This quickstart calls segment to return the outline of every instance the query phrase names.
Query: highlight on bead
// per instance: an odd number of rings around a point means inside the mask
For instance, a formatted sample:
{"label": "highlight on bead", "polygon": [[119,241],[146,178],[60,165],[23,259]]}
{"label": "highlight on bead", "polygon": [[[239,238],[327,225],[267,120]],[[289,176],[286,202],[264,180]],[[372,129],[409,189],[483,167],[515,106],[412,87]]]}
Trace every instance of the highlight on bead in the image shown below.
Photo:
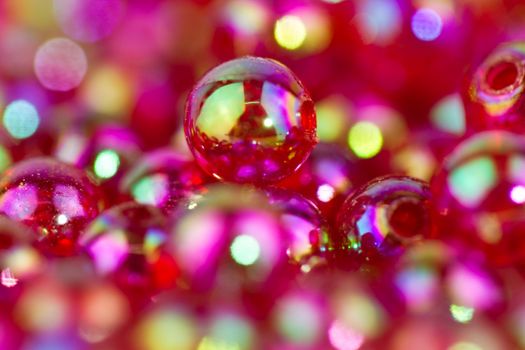
{"label": "highlight on bead", "polygon": [[462,323],[467,323],[471,321],[474,316],[474,314],[475,310],[473,308],[452,304],[450,306],[450,312],[452,316],[457,322]]}
{"label": "highlight on bead", "polygon": [[305,25],[302,20],[298,16],[292,15],[285,15],[276,21],[274,30],[274,34],[276,42],[282,47],[288,50],[295,50],[301,47],[305,41],[307,36],[307,29]]}
{"label": "highlight on bead", "polygon": [[233,241],[230,247],[232,257],[238,264],[248,266],[254,264],[258,260],[260,253],[260,247],[258,241],[254,237],[247,235],[238,235]]}
{"label": "highlight on bead", "polygon": [[86,56],[83,50],[79,45],[67,38],[54,38],[43,43],[39,48],[34,59],[34,70],[37,77],[41,84],[49,90],[62,91],[69,91],[79,86],[83,80],[86,73],[88,65]]}
{"label": "highlight on bead", "polygon": [[383,136],[381,130],[373,123],[366,121],[360,121],[352,126],[348,134],[348,144],[350,148],[359,158],[363,158],[365,159],[374,157],[381,151],[383,144]]}
{"label": "highlight on bead", "polygon": [[393,42],[400,33],[402,28],[403,20],[401,9],[397,1],[393,0],[365,0],[357,3],[357,12],[352,22],[355,24],[362,40],[366,44],[376,44],[381,46],[385,46]]}
{"label": "highlight on bead", "polygon": [[112,177],[118,172],[120,164],[120,158],[117,152],[113,150],[108,149],[102,151],[98,153],[95,159],[94,166],[94,171],[96,176],[103,179],[107,179]]}
{"label": "highlight on bead", "polygon": [[424,41],[434,41],[441,35],[443,24],[442,20],[439,14],[434,10],[430,8],[421,8],[416,11],[411,20],[411,28],[413,33],[419,40]]}
{"label": "highlight on bead", "polygon": [[433,107],[431,111],[431,120],[434,126],[439,129],[460,136],[465,133],[466,126],[464,105],[459,94],[453,94],[443,98],[437,103]]}
{"label": "highlight on bead", "polygon": [[16,139],[25,139],[32,136],[38,129],[40,122],[40,118],[36,107],[31,103],[25,100],[16,100],[7,105],[3,115],[3,124],[5,128],[12,137]]}

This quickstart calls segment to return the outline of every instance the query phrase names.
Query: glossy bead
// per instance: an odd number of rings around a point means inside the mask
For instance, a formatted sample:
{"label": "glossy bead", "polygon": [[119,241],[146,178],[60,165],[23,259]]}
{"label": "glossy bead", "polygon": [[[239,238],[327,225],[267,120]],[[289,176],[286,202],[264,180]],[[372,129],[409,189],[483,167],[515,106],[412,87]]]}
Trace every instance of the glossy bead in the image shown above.
{"label": "glossy bead", "polygon": [[176,215],[170,235],[168,246],[175,259],[179,262],[182,273],[188,278],[190,287],[193,291],[200,293],[210,293],[223,302],[227,301],[240,303],[249,311],[260,315],[266,313],[270,305],[274,303],[277,297],[291,282],[290,273],[293,269],[288,263],[286,252],[288,234],[282,225],[278,212],[269,204],[265,195],[251,188],[227,185],[215,185],[210,188],[208,193],[199,200],[191,201],[186,208]]}
{"label": "glossy bead", "polygon": [[355,253],[367,260],[386,258],[397,255],[404,247],[429,236],[431,228],[430,221],[430,207],[431,195],[427,184],[419,180],[404,176],[388,176],[372,180],[347,198],[338,214],[336,227],[338,228],[337,236],[339,249],[349,250],[349,254]]}
{"label": "glossy bead", "polygon": [[170,213],[179,205],[181,201],[185,200],[194,194],[198,194],[205,189],[204,185],[214,179],[206,175],[195,162],[178,153],[168,149],[159,149],[148,154],[143,158],[132,168],[128,172],[121,182],[120,187],[120,192],[132,198],[139,203],[149,204],[159,208],[166,213]]}
{"label": "glossy bead", "polygon": [[78,242],[82,248],[92,259],[99,275],[108,276],[113,279],[129,293],[133,291],[142,292],[153,292],[174,286],[179,274],[179,270],[171,255],[164,248],[167,237],[165,217],[159,210],[151,206],[128,202],[111,208],[101,214],[86,229],[79,237]]}
{"label": "glossy bead", "polygon": [[282,222],[290,236],[287,241],[289,245],[287,249],[288,256],[292,262],[298,264],[303,272],[307,273],[317,265],[326,263],[324,254],[328,248],[326,245],[329,232],[328,226],[318,209],[313,203],[302,196],[294,192],[273,187],[265,190],[268,196],[270,204],[278,210]]}
{"label": "glossy bead", "polygon": [[104,204],[97,187],[91,178],[83,171],[74,167],[49,158],[33,158],[16,164],[7,170],[0,180],[0,213],[16,221],[22,222],[32,228],[35,232],[39,247],[48,254],[62,256],[72,255],[76,250],[76,241],[78,236],[89,222],[97,216]]}
{"label": "glossy bead", "polygon": [[525,262],[525,239],[523,235],[525,212],[525,180],[523,174],[525,163],[525,142],[522,135],[504,131],[486,131],[475,135],[460,143],[444,161],[434,178],[431,185],[435,203],[436,226],[435,235],[460,244],[467,249],[479,249],[493,264],[506,265]]}
{"label": "glossy bead", "polygon": [[467,127],[476,130],[482,130],[497,127],[525,131],[525,110],[523,106],[525,91],[525,42],[516,41],[504,44],[496,48],[477,68],[470,77],[464,94],[466,109]]}
{"label": "glossy bead", "polygon": [[277,181],[292,174],[307,158],[316,142],[316,118],[313,103],[308,93],[296,76],[285,66],[273,60],[254,57],[245,57],[227,62],[211,70],[195,86],[188,99],[185,120],[185,130],[187,141],[197,161],[203,169],[217,178],[233,182],[268,183]]}

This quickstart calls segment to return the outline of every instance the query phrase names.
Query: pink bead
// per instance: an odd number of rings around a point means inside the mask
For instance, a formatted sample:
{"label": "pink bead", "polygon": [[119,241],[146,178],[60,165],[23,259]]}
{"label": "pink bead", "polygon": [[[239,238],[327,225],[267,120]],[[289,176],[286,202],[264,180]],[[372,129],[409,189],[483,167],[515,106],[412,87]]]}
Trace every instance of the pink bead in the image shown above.
{"label": "pink bead", "polygon": [[480,250],[491,263],[498,265],[506,265],[525,262],[525,241],[523,237],[525,210],[525,180],[523,176],[525,153],[525,142],[522,135],[504,131],[486,131],[475,135],[460,143],[445,160],[436,174],[431,184],[435,203],[436,226],[435,235],[459,243],[466,249]]}
{"label": "pink bead", "polygon": [[164,248],[167,237],[165,229],[165,217],[160,211],[153,207],[132,202],[127,202],[114,207],[104,212],[90,224],[80,236],[78,242],[81,247],[92,258],[96,270],[99,275],[109,277],[130,294],[137,292],[150,294],[163,289],[173,287],[179,276],[179,270],[176,263]]}
{"label": "pink bead", "polygon": [[430,190],[427,184],[422,181],[404,176],[388,176],[372,180],[347,198],[340,210],[337,219],[336,249],[346,250],[348,255],[356,254],[367,260],[380,260],[397,254],[405,247],[430,235]]}
{"label": "pink bead", "polygon": [[72,255],[76,250],[76,241],[78,236],[89,222],[98,215],[104,204],[96,185],[83,171],[71,166],[49,158],[33,158],[16,164],[5,172],[0,181],[0,212],[14,220],[25,224],[32,228],[35,232],[39,247],[48,254],[63,256]]}
{"label": "pink bead", "polygon": [[249,311],[259,315],[267,313],[269,307],[291,282],[291,272],[296,269],[289,265],[286,253],[288,235],[280,220],[278,212],[269,204],[264,194],[250,188],[226,185],[211,186],[208,193],[199,200],[190,201],[186,209],[176,215],[169,239],[168,248],[179,263],[182,273],[188,278],[190,289],[200,293],[210,293],[224,302],[229,301],[239,303]]}
{"label": "pink bead", "polygon": [[185,122],[185,132],[188,143],[197,161],[203,169],[217,178],[237,182],[264,183],[275,182],[292,174],[307,158],[316,142],[316,117],[311,98],[296,76],[285,66],[273,60],[254,57],[245,57],[224,63],[208,72],[194,88],[188,99]]}

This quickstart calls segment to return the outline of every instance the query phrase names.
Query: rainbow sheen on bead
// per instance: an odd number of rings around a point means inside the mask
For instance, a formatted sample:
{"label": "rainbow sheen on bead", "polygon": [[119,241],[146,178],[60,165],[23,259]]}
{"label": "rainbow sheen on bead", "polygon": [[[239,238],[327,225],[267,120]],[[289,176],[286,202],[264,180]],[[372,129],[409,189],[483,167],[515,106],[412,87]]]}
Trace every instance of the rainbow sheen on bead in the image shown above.
{"label": "rainbow sheen on bead", "polygon": [[150,292],[171,287],[175,284],[179,274],[179,270],[174,260],[164,248],[167,239],[166,220],[163,214],[154,207],[133,202],[127,202],[111,208],[103,213],[91,223],[79,237],[78,242],[82,248],[93,260],[97,272],[103,276],[111,276],[117,283],[125,288]]}
{"label": "rainbow sheen on bead", "polygon": [[315,204],[297,193],[287,190],[272,187],[265,190],[269,199],[271,205],[275,207],[280,214],[282,224],[286,227],[287,231],[290,235],[287,241],[289,245],[287,249],[288,256],[293,263],[298,264],[303,272],[308,273],[314,266],[324,264],[326,260],[323,255],[329,248],[327,248],[329,231],[328,226]]}
{"label": "rainbow sheen on bead", "polygon": [[347,198],[338,214],[336,226],[338,228],[337,239],[341,240],[341,249],[345,249],[358,254],[367,260],[397,255],[402,248],[429,236],[431,228],[430,221],[430,190],[425,182],[404,176],[396,176],[392,175],[372,180]]}
{"label": "rainbow sheen on bead", "polygon": [[255,57],[245,57],[227,62],[211,70],[195,86],[188,99],[185,120],[185,132],[188,143],[199,165],[209,173],[219,179],[236,182],[265,183],[275,182],[292,174],[307,158],[316,142],[316,120],[313,102],[303,85],[287,67],[273,60]]}
{"label": "rainbow sheen on bead", "polygon": [[522,135],[500,130],[477,133],[459,144],[445,160],[432,181],[432,190],[435,200],[435,212],[438,225],[435,235],[461,242],[467,247],[483,251],[487,259],[497,265],[506,265],[525,262],[524,257],[525,241],[523,235],[525,211],[522,188],[525,184],[525,178],[523,174],[525,167],[525,142]]}
{"label": "rainbow sheen on bead", "polygon": [[47,253],[61,256],[74,254],[76,250],[76,241],[78,236],[89,222],[96,217],[104,204],[98,189],[92,179],[83,171],[74,167],[50,158],[34,158],[15,164],[5,172],[0,180],[0,213],[12,219],[23,223],[34,229],[39,246]]}
{"label": "rainbow sheen on bead", "polygon": [[126,175],[121,183],[120,189],[122,193],[129,195],[136,201],[143,204],[149,204],[161,209],[166,213],[170,213],[179,206],[181,202],[189,198],[193,195],[202,192],[205,184],[213,180],[202,171],[194,161],[172,150],[166,149],[159,149],[148,154],[137,163]]}
{"label": "rainbow sheen on bead", "polygon": [[470,129],[479,130],[489,129],[493,127],[525,130],[523,103],[525,71],[525,42],[517,41],[504,44],[496,48],[480,65],[472,74],[464,96],[466,108],[467,125]]}

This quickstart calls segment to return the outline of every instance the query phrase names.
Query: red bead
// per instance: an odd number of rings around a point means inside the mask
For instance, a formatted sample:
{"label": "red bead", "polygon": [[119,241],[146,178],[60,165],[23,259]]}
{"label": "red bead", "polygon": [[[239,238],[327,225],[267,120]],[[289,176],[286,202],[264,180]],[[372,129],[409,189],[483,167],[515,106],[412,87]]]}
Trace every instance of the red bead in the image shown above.
{"label": "red bead", "polygon": [[160,149],[148,154],[143,158],[126,174],[121,183],[121,191],[124,195],[129,196],[139,203],[149,204],[161,209],[166,213],[170,213],[184,200],[195,194],[199,193],[205,190],[204,184],[214,180],[206,175],[194,161],[188,159],[180,154],[168,149]]}
{"label": "red bead", "polygon": [[83,171],[71,166],[49,158],[34,158],[16,164],[5,172],[0,181],[0,212],[14,220],[26,224],[35,231],[39,247],[49,254],[61,256],[73,255],[76,250],[76,241],[78,236],[89,222],[97,216],[104,203],[94,182]]}
{"label": "red bead", "polygon": [[338,214],[336,227],[338,228],[337,238],[338,249],[348,250],[350,255],[357,254],[368,260],[380,259],[396,255],[406,246],[429,236],[431,228],[430,221],[430,190],[427,184],[419,180],[404,176],[389,176],[372,180],[346,199]]}
{"label": "red bead", "polygon": [[494,127],[525,131],[525,110],[523,106],[525,93],[524,89],[525,73],[525,43],[517,41],[505,44],[498,47],[476,68],[467,84],[464,95],[466,108],[467,127],[476,130],[481,130]]}
{"label": "red bead", "polygon": [[316,142],[316,119],[313,102],[305,89],[297,78],[287,67],[273,60],[254,57],[246,57],[227,62],[215,68],[206,74],[194,88],[188,99],[185,121],[185,132],[188,143],[197,161],[207,172],[220,179],[237,182],[264,183],[275,182],[292,174],[307,158]]}
{"label": "red bead", "polygon": [[523,234],[525,211],[525,180],[523,173],[525,162],[525,143],[523,136],[505,131],[486,131],[475,135],[460,143],[443,163],[432,181],[432,190],[435,202],[436,226],[436,236],[461,243],[465,248],[480,249],[493,264],[506,265],[525,262],[525,238]]}
{"label": "red bead", "polygon": [[167,237],[165,229],[166,221],[164,216],[157,208],[132,202],[127,202],[114,207],[104,212],[90,224],[79,238],[79,244],[93,260],[95,268],[99,275],[110,277],[129,292],[143,292],[150,293],[174,286],[179,276],[179,270],[171,255],[164,248]]}

